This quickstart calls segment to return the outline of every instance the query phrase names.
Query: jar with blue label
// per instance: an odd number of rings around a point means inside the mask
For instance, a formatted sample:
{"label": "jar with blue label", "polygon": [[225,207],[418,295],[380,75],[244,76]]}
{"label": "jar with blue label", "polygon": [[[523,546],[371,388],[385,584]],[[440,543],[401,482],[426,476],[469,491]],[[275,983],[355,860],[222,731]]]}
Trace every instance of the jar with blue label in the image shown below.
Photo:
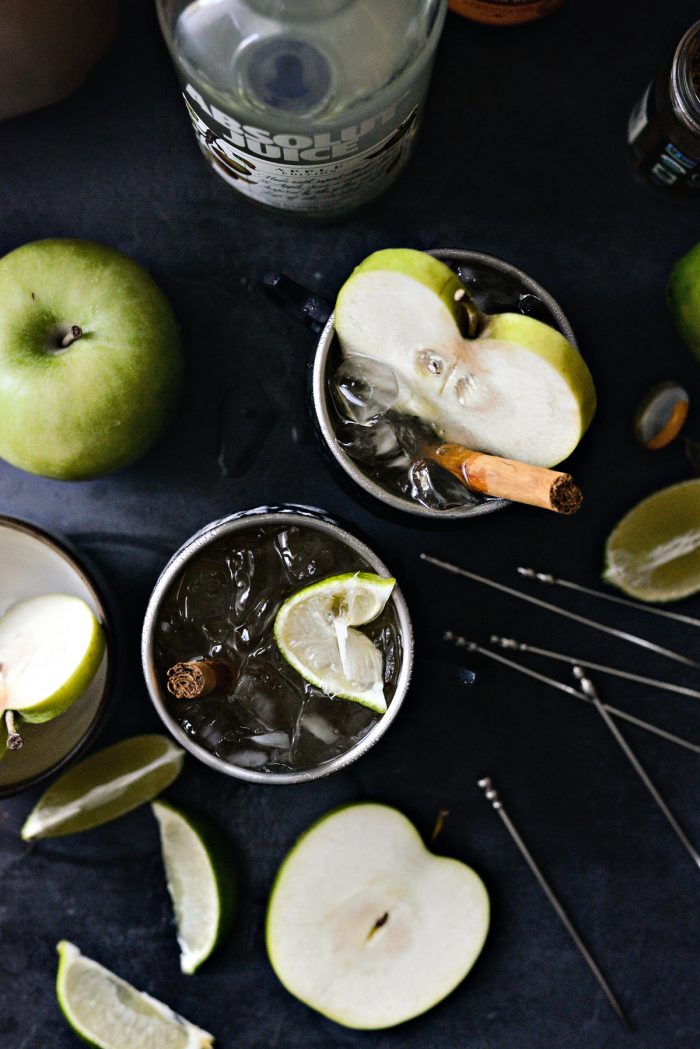
{"label": "jar with blue label", "polygon": [[675,197],[700,200],[700,20],[684,35],[671,58],[654,81],[649,84],[630,115],[627,138],[634,169],[655,188]]}

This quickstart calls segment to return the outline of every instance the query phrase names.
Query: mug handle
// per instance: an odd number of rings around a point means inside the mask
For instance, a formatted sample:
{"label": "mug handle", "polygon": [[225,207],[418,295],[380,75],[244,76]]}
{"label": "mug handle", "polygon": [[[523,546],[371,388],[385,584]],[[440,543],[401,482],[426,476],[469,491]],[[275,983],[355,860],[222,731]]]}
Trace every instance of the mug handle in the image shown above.
{"label": "mug handle", "polygon": [[333,311],[333,304],[322,297],[308,290],[286,275],[272,271],[263,274],[259,279],[259,286],[269,299],[295,319],[309,328],[316,334],[320,334]]}

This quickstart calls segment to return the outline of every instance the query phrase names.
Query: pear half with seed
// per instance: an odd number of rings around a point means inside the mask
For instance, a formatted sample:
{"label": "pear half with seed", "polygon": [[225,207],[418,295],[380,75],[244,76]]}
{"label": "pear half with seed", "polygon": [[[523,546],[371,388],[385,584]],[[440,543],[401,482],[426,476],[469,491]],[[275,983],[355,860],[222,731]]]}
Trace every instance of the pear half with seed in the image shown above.
{"label": "pear half with seed", "polygon": [[44,723],[63,713],[84,693],[99,667],[105,650],[105,632],[86,602],[74,596],[52,593],[18,602],[0,619],[0,715],[10,711],[29,723]]}
{"label": "pear half with seed", "polygon": [[482,949],[489,926],[489,899],[481,878],[461,861],[434,855],[426,849],[414,825],[398,810],[382,804],[361,802],[332,811],[312,825],[291,850],[280,868],[270,897],[266,926],[267,951],[274,971],[287,990],[315,1010],[344,1026],[361,1029],[380,1029],[400,1024],[428,1010],[454,990],[473,966]]}
{"label": "pear half with seed", "polygon": [[469,316],[461,298],[467,291],[453,271],[438,259],[412,249],[389,249],[373,253],[356,268],[339,293],[335,313],[335,326],[344,355],[365,355],[383,361],[397,375],[400,391],[395,410],[425,419],[442,439],[475,449],[545,467],[557,465],[574,450],[591,421],[595,410],[595,390],[590,373],[578,350],[557,330],[531,317],[514,312],[480,316],[478,335],[467,338]]}

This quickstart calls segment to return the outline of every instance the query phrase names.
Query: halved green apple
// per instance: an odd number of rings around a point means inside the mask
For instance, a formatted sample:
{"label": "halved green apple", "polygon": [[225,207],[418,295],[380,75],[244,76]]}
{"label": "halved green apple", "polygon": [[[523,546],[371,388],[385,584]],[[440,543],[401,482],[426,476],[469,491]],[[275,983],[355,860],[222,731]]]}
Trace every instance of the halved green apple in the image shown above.
{"label": "halved green apple", "polygon": [[266,927],[267,951],[275,973],[290,993],[339,1024],[358,1029],[379,1029],[402,1023],[429,1009],[451,992],[469,972],[481,951],[489,927],[489,899],[481,879],[471,868],[456,860],[435,856],[426,849],[414,825],[396,809],[377,803],[357,803],[333,811],[315,823],[297,842],[280,868],[270,897]]}
{"label": "halved green apple", "polygon": [[53,594],[28,599],[15,604],[0,620],[0,712],[12,711],[26,721],[34,723],[46,722],[61,714],[84,693],[98,669],[105,649],[104,631],[86,602],[77,597]]}
{"label": "halved green apple", "polygon": [[455,296],[467,293],[457,276],[441,260],[412,249],[389,249],[372,254],[359,265],[339,292],[335,314],[336,329],[344,354],[374,357],[391,367],[399,380],[400,392],[395,409],[427,420],[441,438],[467,447],[547,467],[558,464],[574,450],[595,412],[595,391],[590,372],[576,348],[557,330],[531,317],[512,312],[486,316],[477,337],[467,338],[467,312]]}

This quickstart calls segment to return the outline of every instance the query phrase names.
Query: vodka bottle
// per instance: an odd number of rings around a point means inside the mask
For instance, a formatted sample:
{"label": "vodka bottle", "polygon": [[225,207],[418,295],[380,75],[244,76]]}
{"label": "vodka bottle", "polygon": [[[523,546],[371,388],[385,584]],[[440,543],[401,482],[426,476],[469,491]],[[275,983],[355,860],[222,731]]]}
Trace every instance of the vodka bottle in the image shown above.
{"label": "vodka bottle", "polygon": [[333,218],[366,203],[388,187],[404,167],[411,153],[446,9],[445,0],[157,0],[161,25],[180,77],[184,99],[202,152],[220,176],[241,193],[267,207],[308,217]]}

